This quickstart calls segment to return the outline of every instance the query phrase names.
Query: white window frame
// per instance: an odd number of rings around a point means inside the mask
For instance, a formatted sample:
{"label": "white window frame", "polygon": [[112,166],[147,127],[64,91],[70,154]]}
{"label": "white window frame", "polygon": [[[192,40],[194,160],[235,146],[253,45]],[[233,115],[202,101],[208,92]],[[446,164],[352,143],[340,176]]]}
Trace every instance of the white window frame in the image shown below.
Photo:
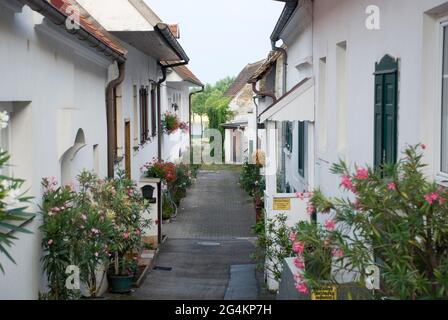
{"label": "white window frame", "polygon": [[436,130],[435,139],[435,160],[434,158],[436,175],[435,179],[437,183],[443,185],[448,186],[448,172],[442,172],[442,114],[443,108],[442,103],[443,89],[442,84],[443,74],[444,32],[444,28],[447,27],[448,29],[448,16],[445,16],[437,21],[438,33],[438,51],[437,68],[438,72],[436,73],[437,81],[436,79],[437,105],[435,115],[435,126]]}
{"label": "white window frame", "polygon": [[[13,114],[12,115],[13,111],[12,107],[8,106],[9,107],[4,107],[0,105],[0,112],[2,112],[6,111],[8,114],[10,118],[8,125],[5,129],[0,129],[0,130],[4,130],[7,131],[7,150],[4,151],[7,151],[10,155],[12,152],[12,135],[11,122]],[[4,172],[0,172],[0,174],[7,176],[12,176],[13,174],[12,167],[8,166],[3,167]]]}

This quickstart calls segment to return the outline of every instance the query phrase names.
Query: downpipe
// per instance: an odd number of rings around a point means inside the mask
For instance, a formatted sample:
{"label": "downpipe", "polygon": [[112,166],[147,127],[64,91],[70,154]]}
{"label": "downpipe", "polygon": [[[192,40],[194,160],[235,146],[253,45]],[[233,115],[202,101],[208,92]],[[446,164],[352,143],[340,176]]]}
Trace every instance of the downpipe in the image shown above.
{"label": "downpipe", "polygon": [[108,177],[113,178],[114,176],[115,154],[117,146],[116,147],[115,139],[117,132],[114,124],[116,116],[114,106],[115,102],[114,95],[114,90],[124,81],[125,75],[125,63],[118,63],[118,69],[119,73],[118,77],[110,82],[109,83],[106,89],[106,106],[107,128],[107,159]]}

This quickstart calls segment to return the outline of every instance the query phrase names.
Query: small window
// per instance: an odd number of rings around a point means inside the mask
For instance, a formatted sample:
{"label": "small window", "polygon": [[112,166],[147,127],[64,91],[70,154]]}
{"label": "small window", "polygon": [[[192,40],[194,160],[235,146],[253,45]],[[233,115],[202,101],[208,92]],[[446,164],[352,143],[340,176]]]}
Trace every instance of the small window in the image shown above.
{"label": "small window", "polygon": [[291,152],[293,151],[293,123],[291,122],[286,122],[285,125],[285,146],[288,151]]}
{"label": "small window", "polygon": [[156,87],[152,86],[154,87],[151,90],[151,133],[152,137],[156,136],[157,132],[157,100],[159,96],[160,98],[160,87],[157,87],[157,91],[156,92]]}
{"label": "small window", "polygon": [[148,91],[146,87],[142,87],[140,90],[140,137],[141,143],[145,143],[147,141],[148,137]]}
{"label": "small window", "polygon": [[305,145],[306,141],[305,132],[305,122],[298,122],[298,171],[300,175],[300,176],[305,177]]}
{"label": "small window", "polygon": [[[10,123],[5,122],[7,123],[4,124],[4,128],[0,127],[0,146],[1,152],[10,152],[10,147],[11,129]],[[2,175],[9,176],[10,174],[10,166],[6,165],[0,169],[0,174]],[[6,111],[2,111],[0,108],[0,112],[5,112],[3,113],[9,117],[10,117],[10,113]]]}

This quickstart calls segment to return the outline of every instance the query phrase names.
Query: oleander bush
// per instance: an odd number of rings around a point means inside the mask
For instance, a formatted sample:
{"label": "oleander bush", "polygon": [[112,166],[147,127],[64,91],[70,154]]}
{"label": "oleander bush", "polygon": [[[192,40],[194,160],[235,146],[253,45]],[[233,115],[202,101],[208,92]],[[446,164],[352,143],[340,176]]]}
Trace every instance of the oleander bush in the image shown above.
{"label": "oleander bush", "polygon": [[[132,263],[129,258],[135,250],[139,248],[142,242],[141,235],[143,229],[150,226],[150,221],[143,218],[143,214],[148,210],[149,205],[142,197],[135,184],[125,176],[124,172],[119,172],[117,178],[101,180],[93,173],[85,171],[77,177],[78,191],[73,185],[59,186],[54,178],[46,178],[41,182],[44,190],[41,208],[43,222],[41,227],[42,235],[42,246],[44,251],[43,266],[47,276],[49,291],[46,298],[59,300],[76,299],[81,298],[81,291],[76,286],[67,288],[67,272],[74,267],[78,268],[81,282],[85,283],[92,297],[97,296],[107,271],[111,265],[110,273],[122,275],[129,272],[127,266]],[[98,279],[97,274],[100,269],[104,269],[102,277]]]}
{"label": "oleander bush", "polygon": [[379,268],[379,287],[374,293],[375,298],[402,299],[448,299],[448,190],[424,176],[423,152],[425,145],[408,146],[398,164],[386,165],[381,169],[357,167],[352,170],[344,161],[333,165],[332,172],[342,177],[340,185],[346,194],[342,197],[328,198],[319,189],[314,193],[311,202],[317,212],[327,216],[322,225],[311,225],[305,223],[298,225],[292,238],[293,248],[297,256],[296,265],[301,271],[296,275],[297,289],[304,294],[319,286],[323,281],[340,285],[340,274],[351,275],[360,286],[365,287],[366,280],[370,281],[372,269]]}

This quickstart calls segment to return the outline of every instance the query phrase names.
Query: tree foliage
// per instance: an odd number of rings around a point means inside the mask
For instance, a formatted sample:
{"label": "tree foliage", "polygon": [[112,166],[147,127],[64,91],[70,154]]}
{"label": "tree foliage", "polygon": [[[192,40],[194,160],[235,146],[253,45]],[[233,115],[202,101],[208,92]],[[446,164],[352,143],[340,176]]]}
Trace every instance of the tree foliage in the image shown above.
{"label": "tree foliage", "polygon": [[[228,116],[230,116],[230,112],[228,109],[229,98],[224,96],[225,91],[230,87],[234,80],[235,79],[231,77],[227,77],[223,79],[218,81],[214,85],[208,84],[204,87],[204,91],[193,96],[192,101],[192,109],[194,113],[200,116],[209,115],[214,118],[214,114],[223,115],[222,119],[228,120]],[[215,128],[218,129],[219,123],[217,127],[216,125],[217,121],[214,121],[214,127],[210,124],[210,128]]]}

